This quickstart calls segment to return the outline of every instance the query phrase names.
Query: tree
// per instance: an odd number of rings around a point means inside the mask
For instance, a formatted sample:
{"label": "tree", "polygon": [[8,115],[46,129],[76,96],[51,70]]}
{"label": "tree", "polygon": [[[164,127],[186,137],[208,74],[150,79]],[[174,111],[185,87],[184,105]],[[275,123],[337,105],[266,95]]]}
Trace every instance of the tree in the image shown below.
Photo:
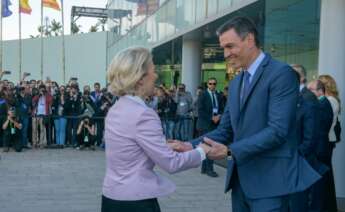
{"label": "tree", "polygon": [[77,25],[76,23],[72,23],[71,28],[71,32],[72,34],[76,34],[80,32],[81,26],[82,25]]}
{"label": "tree", "polygon": [[63,27],[60,22],[57,22],[54,18],[53,21],[51,23],[51,32],[52,32],[56,35],[54,36],[58,36],[62,31],[62,27]]}
{"label": "tree", "polygon": [[98,30],[99,25],[98,24],[94,24],[96,25],[91,26],[89,30],[89,32],[97,32]]}

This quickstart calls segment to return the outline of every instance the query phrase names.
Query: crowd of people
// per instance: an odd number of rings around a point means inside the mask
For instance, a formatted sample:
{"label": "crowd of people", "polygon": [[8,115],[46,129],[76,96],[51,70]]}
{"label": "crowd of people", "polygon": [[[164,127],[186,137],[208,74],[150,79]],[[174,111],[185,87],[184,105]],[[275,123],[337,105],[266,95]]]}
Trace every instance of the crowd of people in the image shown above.
{"label": "crowd of people", "polygon": [[[66,85],[61,85],[49,79],[45,81],[37,80],[23,80],[17,85],[10,81],[6,80],[0,80],[0,146],[3,146],[3,151],[8,152],[12,146],[18,152],[23,149],[53,147],[61,148],[66,147],[73,147],[79,149],[90,148],[94,150],[96,146],[104,147],[103,135],[104,127],[104,119],[110,107],[115,103],[118,98],[110,93],[106,88],[101,88],[100,83],[94,83],[92,90],[89,84],[80,89],[77,79],[72,78]],[[153,96],[147,97],[146,103],[157,112],[162,121],[162,127],[167,139],[172,139],[189,140],[199,134],[196,126],[198,114],[197,103],[197,98],[193,98],[191,93],[186,90],[186,86],[182,84],[168,88],[163,84],[155,87],[155,91]],[[197,96],[202,93],[203,87],[201,86],[197,88]],[[226,95],[218,94],[222,96],[221,101],[226,99]]]}

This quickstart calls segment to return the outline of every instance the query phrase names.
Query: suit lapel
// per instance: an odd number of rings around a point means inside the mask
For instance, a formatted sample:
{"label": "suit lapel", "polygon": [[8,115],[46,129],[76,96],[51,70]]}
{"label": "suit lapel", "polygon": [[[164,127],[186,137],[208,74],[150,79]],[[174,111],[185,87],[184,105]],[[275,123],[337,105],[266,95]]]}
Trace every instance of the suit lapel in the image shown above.
{"label": "suit lapel", "polygon": [[246,96],[242,97],[245,99],[242,101],[242,105],[240,106],[240,110],[241,112],[243,108],[252,92],[254,88],[258,82],[263,72],[265,67],[268,63],[270,59],[270,56],[267,54],[266,54],[264,59],[259,66],[254,75],[251,83],[250,84],[249,90]]}
{"label": "suit lapel", "polygon": [[243,72],[241,72],[238,77],[237,77],[230,83],[234,83],[233,88],[234,88],[234,92],[230,91],[229,95],[233,96],[231,103],[231,106],[235,112],[232,114],[230,115],[234,115],[234,121],[235,119],[237,124],[237,122],[239,117],[240,107],[240,99],[241,87],[243,76],[244,75]]}

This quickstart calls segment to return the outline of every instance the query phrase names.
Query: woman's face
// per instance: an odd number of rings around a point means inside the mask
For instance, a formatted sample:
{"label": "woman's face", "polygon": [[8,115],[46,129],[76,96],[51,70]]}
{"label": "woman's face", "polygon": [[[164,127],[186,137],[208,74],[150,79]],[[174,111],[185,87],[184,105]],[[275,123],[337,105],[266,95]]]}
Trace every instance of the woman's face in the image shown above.
{"label": "woman's face", "polygon": [[146,74],[142,79],[142,84],[140,88],[138,89],[142,90],[139,92],[144,92],[144,96],[151,96],[154,94],[155,86],[155,81],[156,81],[158,76],[157,75],[155,71],[155,67],[153,63],[151,62],[149,66],[148,72]]}

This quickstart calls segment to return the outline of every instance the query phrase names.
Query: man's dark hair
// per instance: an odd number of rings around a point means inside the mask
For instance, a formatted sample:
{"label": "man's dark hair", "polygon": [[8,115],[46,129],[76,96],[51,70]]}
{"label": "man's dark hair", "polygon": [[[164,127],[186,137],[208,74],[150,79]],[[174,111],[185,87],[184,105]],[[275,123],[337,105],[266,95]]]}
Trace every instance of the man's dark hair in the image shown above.
{"label": "man's dark hair", "polygon": [[300,77],[300,78],[304,77],[304,79],[303,83],[306,83],[307,74],[306,70],[304,66],[299,64],[292,64],[291,67],[299,73]]}
{"label": "man's dark hair", "polygon": [[231,29],[234,29],[235,31],[239,36],[242,40],[245,39],[248,34],[253,34],[255,42],[255,44],[259,49],[260,45],[260,44],[258,36],[258,32],[256,26],[252,20],[247,17],[239,16],[240,17],[235,17],[230,20],[219,27],[216,32],[218,36],[222,35],[222,34]]}
{"label": "man's dark hair", "polygon": [[96,85],[100,87],[100,83],[99,82],[95,82],[94,85],[95,87]]}
{"label": "man's dark hair", "polygon": [[317,80],[316,81],[316,89],[319,90],[321,90],[324,94],[325,92],[325,85],[321,82],[323,81]]}
{"label": "man's dark hair", "polygon": [[213,81],[217,82],[217,79],[214,77],[209,77],[207,81],[208,82],[212,80],[215,80]]}
{"label": "man's dark hair", "polygon": [[44,84],[40,84],[42,85],[39,85],[39,89],[42,89],[46,90],[46,86]]}
{"label": "man's dark hair", "polygon": [[293,72],[294,72],[296,77],[298,81],[299,83],[301,79],[301,76],[299,72],[294,70]]}

